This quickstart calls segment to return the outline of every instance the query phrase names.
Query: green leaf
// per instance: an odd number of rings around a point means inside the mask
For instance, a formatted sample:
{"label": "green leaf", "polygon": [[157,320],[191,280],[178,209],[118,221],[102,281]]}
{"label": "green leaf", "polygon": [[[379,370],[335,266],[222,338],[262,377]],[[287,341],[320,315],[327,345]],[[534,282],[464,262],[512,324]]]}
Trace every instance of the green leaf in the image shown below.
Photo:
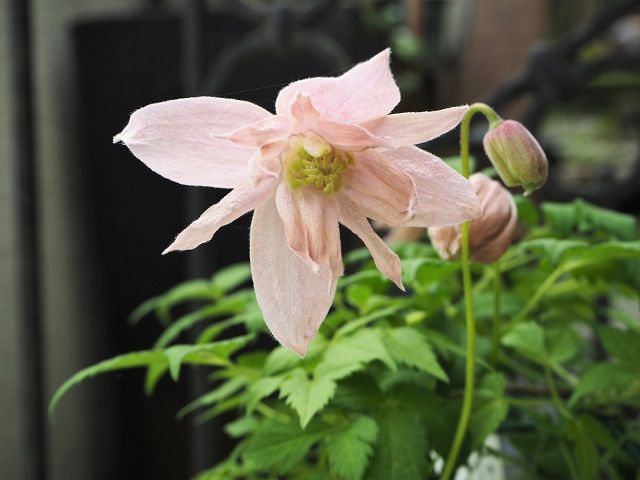
{"label": "green leaf", "polygon": [[548,202],[544,202],[541,206],[544,215],[545,221],[551,225],[556,230],[564,235],[568,235],[574,228],[577,222],[577,215],[576,210],[573,204],[556,203]]}
{"label": "green leaf", "polygon": [[197,339],[196,343],[200,344],[204,343],[208,343],[214,340],[227,329],[235,325],[242,323],[243,319],[242,314],[220,321],[219,321],[208,327],[204,329]]}
{"label": "green leaf", "polygon": [[[458,172],[458,173],[462,173],[462,161],[460,156],[446,156],[448,157],[443,157],[443,161]],[[470,169],[472,172],[475,171],[476,161],[475,157],[469,155]]]}
{"label": "green leaf", "polygon": [[270,352],[265,362],[263,369],[263,373],[268,376],[290,369],[298,365],[301,361],[300,357],[289,350],[281,346],[278,346]]}
{"label": "green leaf", "polygon": [[356,283],[348,286],[346,290],[346,297],[348,302],[352,305],[358,308],[359,311],[362,312],[366,309],[367,302],[373,293],[372,289],[368,286]]}
{"label": "green leaf", "polygon": [[233,438],[237,438],[248,435],[256,430],[258,426],[258,422],[257,419],[251,416],[245,416],[237,419],[225,425],[224,430],[229,436]]}
{"label": "green leaf", "polygon": [[472,449],[479,448],[484,442],[487,437],[498,429],[507,416],[509,408],[509,405],[504,396],[506,382],[504,376],[498,373],[488,373],[483,378],[478,387],[476,392],[479,398],[475,403],[471,417],[469,427],[472,439]]}
{"label": "green leaf", "polygon": [[575,357],[580,352],[580,339],[570,326],[566,325],[559,328],[550,328],[547,330],[548,358],[553,362],[560,364],[568,361]]}
{"label": "green leaf", "polygon": [[428,469],[426,431],[418,415],[401,407],[386,409],[377,419],[378,425],[380,429],[374,455],[366,475],[367,480],[422,480],[427,477]]}
{"label": "green leaf", "polygon": [[145,379],[145,384],[144,391],[147,396],[151,396],[153,393],[158,382],[164,375],[168,370],[168,364],[162,363],[157,363],[159,364],[154,364],[149,367]]}
{"label": "green leaf", "polygon": [[330,436],[327,442],[327,449],[329,461],[332,468],[340,477],[346,480],[360,480],[369,462],[378,433],[378,428],[376,423],[372,418],[364,416],[359,416],[344,429],[340,432]]}
{"label": "green leaf", "polygon": [[141,367],[152,367],[156,369],[172,369],[172,376],[177,379],[179,371],[179,366],[183,363],[209,365],[213,366],[225,364],[231,354],[245,346],[253,337],[248,335],[230,340],[201,345],[177,345],[164,350],[155,350],[135,352],[118,356],[104,361],[79,371],[66,381],[55,393],[48,408],[51,416],[61,398],[73,387],[87,379],[105,373],[115,371]]}
{"label": "green leaf", "polygon": [[250,265],[246,263],[239,263],[231,265],[220,270],[214,274],[211,280],[211,285],[215,293],[218,297],[234,289],[248,281],[251,277],[251,272]]}
{"label": "green leaf", "polygon": [[570,406],[574,404],[582,397],[598,393],[602,394],[606,392],[616,394],[620,391],[628,387],[633,383],[637,383],[640,377],[637,369],[632,369],[626,366],[613,363],[597,363],[588,368],[582,376],[569,402]]}
{"label": "green leaf", "polygon": [[197,310],[182,317],[168,327],[159,338],[156,342],[155,348],[162,348],[168,345],[182,333],[198,323],[202,321],[221,316],[241,313],[244,309],[248,300],[253,297],[253,292],[249,290],[244,290],[224,298],[217,303]]}
{"label": "green leaf", "polygon": [[636,238],[637,234],[637,225],[636,220],[633,216],[621,213],[595,206],[581,200],[576,200],[574,203],[579,214],[578,217],[579,226],[581,231],[588,231],[594,229],[603,231],[609,234],[613,235],[622,240],[632,240]]}
{"label": "green leaf", "polygon": [[273,377],[264,377],[252,383],[247,390],[247,398],[246,403],[247,411],[249,412],[253,411],[260,401],[264,398],[274,393],[280,386],[284,376],[275,376]]}
{"label": "green leaf", "polygon": [[545,344],[544,331],[541,326],[533,322],[520,322],[513,327],[501,338],[501,343],[506,346],[512,348],[523,355],[538,362],[543,362],[545,357]]}
{"label": "green leaf", "polygon": [[587,243],[581,240],[568,239],[541,238],[522,242],[517,247],[523,250],[529,250],[542,253],[548,256],[551,263],[555,265],[559,264],[567,252],[584,248],[590,248]]}
{"label": "green leaf", "polygon": [[633,367],[640,367],[640,333],[630,330],[623,331],[619,329],[608,327],[602,327],[597,330],[604,347],[611,356]]}
{"label": "green leaf", "polygon": [[442,381],[448,382],[448,377],[438,362],[430,344],[424,339],[418,330],[410,327],[401,327],[387,330],[384,339],[386,345],[393,358],[397,361],[416,368],[432,375]]}
{"label": "green leaf", "polygon": [[271,419],[263,422],[260,426],[256,434],[249,442],[243,454],[243,458],[246,462],[259,466],[263,469],[274,469],[281,474],[286,474],[305,458],[312,446],[320,440],[326,433],[321,426],[313,423],[304,431],[294,419],[286,422]]}
{"label": "green leaf", "polygon": [[214,292],[209,281],[201,279],[195,279],[183,283],[171,289],[162,295],[150,299],[146,301],[130,314],[130,322],[135,324],[148,314],[154,310],[158,310],[158,315],[167,319],[171,307],[178,304],[190,301],[203,300],[211,300],[215,298]]}
{"label": "green leaf", "polygon": [[539,215],[534,203],[528,198],[521,195],[517,195],[513,197],[516,204],[518,215],[518,221],[526,225],[531,226],[537,225],[539,221]]}
{"label": "green leaf", "polygon": [[329,377],[320,377],[314,376],[312,380],[308,377],[306,372],[299,367],[288,374],[283,381],[280,387],[280,398],[285,398],[286,403],[296,411],[300,419],[301,428],[305,428],[315,414],[323,408],[329,401],[335,393],[336,383]]}
{"label": "green leaf", "polygon": [[363,369],[365,365],[375,360],[379,360],[393,370],[397,367],[381,339],[378,331],[364,328],[349,336],[338,337],[331,342],[329,347],[325,352],[322,360],[315,369],[315,376],[325,377],[335,380],[343,378],[355,372]]}
{"label": "green leaf", "polygon": [[402,260],[402,280],[408,285],[414,287],[418,287],[422,290],[428,286],[435,283],[441,282],[449,278],[459,270],[459,264],[455,262],[444,261],[439,259],[425,258],[420,258],[416,259],[410,259]]}
{"label": "green leaf", "polygon": [[574,427],[575,445],[574,452],[579,473],[581,480],[591,480],[596,478],[599,468],[599,456],[598,451],[594,443],[585,430],[578,422]]}
{"label": "green leaf", "polygon": [[223,383],[215,389],[206,393],[188,404],[177,412],[177,418],[182,418],[197,409],[203,407],[212,405],[227,398],[239,390],[246,385],[246,378],[236,377]]}

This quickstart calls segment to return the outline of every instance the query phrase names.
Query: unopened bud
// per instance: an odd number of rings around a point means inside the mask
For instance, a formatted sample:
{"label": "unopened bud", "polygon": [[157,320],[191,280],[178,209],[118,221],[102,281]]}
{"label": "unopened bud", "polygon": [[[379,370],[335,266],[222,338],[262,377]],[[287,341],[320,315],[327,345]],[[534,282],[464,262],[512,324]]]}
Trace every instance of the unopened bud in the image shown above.
{"label": "unopened bud", "polygon": [[[517,226],[517,210],[511,194],[499,183],[480,173],[471,176],[470,180],[479,198],[482,211],[482,215],[470,221],[469,232],[469,242],[471,257],[473,261],[487,264],[495,262],[506,250],[511,243]],[[445,227],[432,227],[428,229],[428,233],[434,246],[442,257],[448,259],[460,257],[461,237],[460,225]]]}
{"label": "unopened bud", "polygon": [[548,163],[545,153],[536,139],[521,123],[513,120],[500,121],[484,135],[483,143],[485,151],[503,182],[509,187],[522,186],[526,195],[539,188],[546,182],[548,171]]}

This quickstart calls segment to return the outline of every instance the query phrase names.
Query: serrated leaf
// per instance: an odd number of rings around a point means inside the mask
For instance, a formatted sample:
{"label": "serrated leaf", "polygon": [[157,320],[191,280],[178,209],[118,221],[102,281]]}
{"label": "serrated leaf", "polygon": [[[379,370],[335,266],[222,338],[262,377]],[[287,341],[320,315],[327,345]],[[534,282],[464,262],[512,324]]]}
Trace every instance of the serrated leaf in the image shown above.
{"label": "serrated leaf", "polygon": [[374,453],[366,475],[367,480],[422,480],[427,477],[428,471],[426,431],[418,416],[410,411],[400,407],[387,409],[376,419],[380,430]]}
{"label": "serrated leaf", "polygon": [[240,313],[244,310],[246,303],[253,295],[253,291],[245,290],[236,293],[222,299],[217,303],[197,310],[182,317],[170,325],[156,341],[155,348],[162,348],[168,345],[182,333],[202,321],[221,316]]}
{"label": "serrated leaf", "polygon": [[315,375],[336,380],[343,378],[355,372],[363,369],[365,365],[375,360],[380,360],[391,369],[395,369],[396,365],[376,330],[364,328],[349,336],[340,337],[332,341],[329,347],[325,352],[322,360],[315,369]]}
{"label": "serrated leaf", "polygon": [[278,346],[270,352],[265,362],[263,369],[263,373],[266,375],[272,375],[292,368],[298,365],[301,361],[300,357],[289,350],[281,346]]}
{"label": "serrated leaf", "polygon": [[340,432],[330,436],[327,442],[327,449],[329,461],[332,468],[340,477],[346,480],[360,480],[369,462],[378,433],[378,428],[376,423],[372,418],[364,416],[359,416],[344,429]]}
{"label": "serrated leaf", "polygon": [[603,231],[613,235],[623,240],[631,240],[637,237],[637,224],[635,218],[630,215],[617,212],[590,204],[579,199],[574,202],[578,213],[578,223],[581,231],[587,231],[594,229]]}
{"label": "serrated leaf", "polygon": [[130,315],[130,322],[135,324],[148,314],[157,309],[160,316],[167,316],[171,307],[178,304],[190,301],[203,300],[211,300],[215,298],[213,290],[209,281],[201,279],[193,279],[176,286],[161,295],[152,298],[146,301],[134,310]]}
{"label": "serrated leaf", "polygon": [[410,259],[402,260],[402,276],[403,282],[415,287],[419,286],[422,289],[433,283],[441,282],[446,279],[449,278],[459,270],[459,264],[455,262],[444,261],[439,259],[427,258],[412,258]]}
{"label": "serrated leaf", "polygon": [[626,366],[613,363],[599,363],[593,365],[586,370],[582,376],[578,385],[574,391],[569,403],[572,405],[584,396],[598,393],[611,392],[616,393],[623,389],[640,380],[640,376],[637,369],[632,369]]}
{"label": "serrated leaf", "polygon": [[183,363],[210,365],[214,366],[224,364],[230,355],[246,345],[253,337],[248,335],[230,340],[201,345],[177,345],[164,350],[155,350],[135,352],[115,357],[86,368],[76,373],[59,387],[50,402],[49,411],[52,415],[60,399],[74,386],[89,378],[108,372],[141,367],[166,368],[173,369],[174,378],[177,378],[179,371],[179,365]]}
{"label": "serrated leaf", "polygon": [[261,400],[277,391],[281,384],[284,376],[274,376],[272,377],[264,377],[252,383],[247,390],[247,412],[252,412]]}
{"label": "serrated leaf", "polygon": [[196,343],[200,344],[204,343],[208,343],[214,340],[221,334],[226,330],[231,327],[236,325],[241,324],[243,319],[241,315],[236,315],[236,316],[217,322],[213,324],[204,329],[198,337]]}
{"label": "serrated leaf", "polygon": [[599,455],[596,446],[587,433],[579,423],[574,429],[575,443],[574,452],[579,473],[581,480],[591,480],[596,478],[599,468]]}
{"label": "serrated leaf", "polygon": [[213,390],[202,395],[188,404],[178,411],[177,416],[178,418],[182,418],[197,409],[202,407],[206,407],[225,399],[239,390],[246,385],[246,378],[236,377],[223,383],[218,387]]}
{"label": "serrated leaf", "polygon": [[547,330],[548,356],[551,361],[559,364],[570,360],[576,356],[580,350],[580,339],[570,326],[564,326],[560,328],[551,328]]}
{"label": "serrated leaf", "polygon": [[469,429],[472,437],[472,448],[477,448],[481,446],[487,437],[498,429],[507,416],[509,408],[508,402],[503,398],[498,397],[490,400],[479,401],[472,414],[469,425]]}
{"label": "serrated leaf", "polygon": [[513,197],[516,204],[517,210],[517,215],[518,221],[526,225],[531,226],[538,224],[540,217],[534,203],[528,198],[521,195],[516,195]]}
{"label": "serrated leaf", "polygon": [[442,381],[448,382],[448,377],[438,362],[430,344],[424,339],[418,330],[410,327],[402,327],[387,330],[384,337],[384,341],[389,351],[394,359],[399,362],[419,369],[432,375]]}
{"label": "serrated leaf", "polygon": [[216,272],[211,279],[211,285],[218,296],[226,293],[240,286],[251,278],[251,271],[249,263],[238,263],[226,267]]}
{"label": "serrated leaf", "polygon": [[556,265],[560,263],[567,253],[576,250],[587,248],[590,248],[586,241],[570,239],[541,238],[521,242],[518,246],[521,250],[532,251],[542,253],[548,256],[552,264]]}
{"label": "serrated leaf", "polygon": [[614,358],[618,359],[623,363],[636,367],[640,365],[640,333],[630,330],[623,331],[623,330],[607,327],[602,327],[598,329],[599,337],[608,353]]}
{"label": "serrated leaf", "polygon": [[301,427],[305,428],[315,414],[323,408],[335,394],[336,384],[331,378],[325,376],[309,378],[304,370],[297,368],[288,374],[283,381],[280,387],[280,398],[285,398],[285,402],[296,411],[299,417]]}
{"label": "serrated leaf", "polygon": [[258,423],[257,419],[251,416],[244,416],[233,421],[225,425],[224,430],[229,436],[233,438],[237,438],[248,435],[248,434],[253,432],[258,428]]}
{"label": "serrated leaf", "polygon": [[521,322],[512,327],[502,338],[501,343],[506,346],[510,347],[525,356],[539,362],[543,361],[545,357],[545,344],[544,331],[541,326],[533,322]]}
{"label": "serrated leaf", "polygon": [[151,396],[153,393],[158,382],[164,375],[168,370],[168,365],[163,363],[157,363],[159,364],[154,364],[149,367],[145,379],[145,384],[144,388],[146,396]]}
{"label": "serrated leaf", "polygon": [[303,460],[313,445],[321,439],[326,433],[322,427],[312,423],[306,430],[302,429],[297,421],[293,419],[287,422],[272,420],[266,420],[260,425],[256,434],[249,442],[243,454],[243,458],[246,462],[258,465],[263,469],[274,469],[280,474],[286,474],[295,466]]}

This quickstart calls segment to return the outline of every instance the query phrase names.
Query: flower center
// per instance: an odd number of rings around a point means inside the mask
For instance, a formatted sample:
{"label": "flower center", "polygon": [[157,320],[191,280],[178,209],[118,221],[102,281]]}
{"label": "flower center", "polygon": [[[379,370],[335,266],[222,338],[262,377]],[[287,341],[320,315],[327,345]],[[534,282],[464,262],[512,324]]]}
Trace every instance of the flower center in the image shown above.
{"label": "flower center", "polygon": [[287,151],[283,154],[284,176],[289,187],[293,190],[305,186],[314,187],[328,195],[339,191],[342,184],[342,173],[355,162],[353,156],[349,153],[337,150],[316,134],[309,132],[304,135],[291,137]]}

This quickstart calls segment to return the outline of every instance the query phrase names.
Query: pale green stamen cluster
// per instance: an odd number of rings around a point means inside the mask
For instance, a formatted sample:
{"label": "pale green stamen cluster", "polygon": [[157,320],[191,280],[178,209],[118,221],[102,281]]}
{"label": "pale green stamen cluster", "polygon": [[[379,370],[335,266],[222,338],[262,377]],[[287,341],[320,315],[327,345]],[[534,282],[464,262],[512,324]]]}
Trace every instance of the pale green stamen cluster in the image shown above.
{"label": "pale green stamen cluster", "polygon": [[342,185],[342,174],[355,161],[351,154],[330,148],[319,156],[312,156],[302,145],[297,144],[284,156],[284,169],[286,182],[292,190],[305,186],[315,187],[328,195],[339,191]]}

